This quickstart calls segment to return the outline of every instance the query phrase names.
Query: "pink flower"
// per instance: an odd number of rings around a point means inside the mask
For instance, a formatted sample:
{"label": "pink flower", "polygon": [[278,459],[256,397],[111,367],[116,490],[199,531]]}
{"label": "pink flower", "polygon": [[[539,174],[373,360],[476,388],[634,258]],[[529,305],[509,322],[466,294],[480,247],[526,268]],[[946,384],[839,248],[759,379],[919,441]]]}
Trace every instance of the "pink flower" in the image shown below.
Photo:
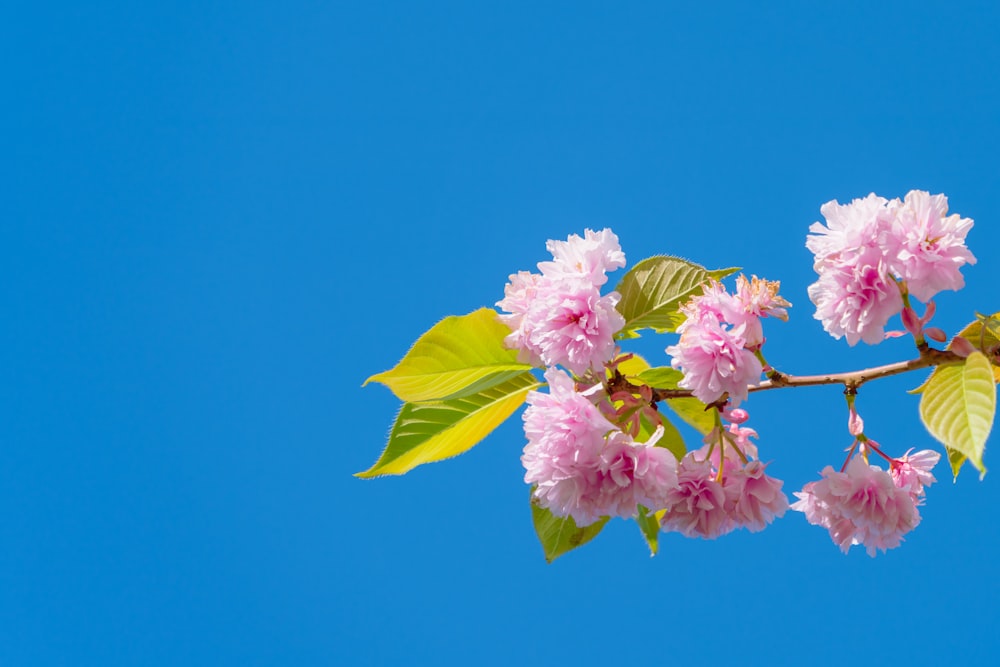
{"label": "pink flower", "polygon": [[900,458],[894,460],[890,467],[890,473],[896,486],[909,492],[915,503],[922,504],[925,493],[924,489],[937,481],[931,471],[940,459],[940,453],[930,450],[921,450],[910,456],[910,450]]}
{"label": "pink flower", "polygon": [[744,327],[727,328],[714,317],[694,315],[684,323],[685,328],[677,344],[666,348],[666,353],[672,357],[671,366],[681,370],[684,376],[677,386],[691,391],[693,395],[706,404],[714,403],[727,393],[734,407],[748,397],[748,386],[759,381],[763,368],[758,358],[745,347]]}
{"label": "pink flower", "polygon": [[734,326],[745,325],[745,345],[750,348],[758,347],[764,343],[761,318],[772,317],[787,321],[788,315],[786,308],[792,305],[778,294],[780,282],[763,280],[754,276],[749,281],[742,274],[737,278],[736,292],[731,303],[737,307],[731,312],[725,312],[725,320]]}
{"label": "pink flower", "polygon": [[828,226],[815,223],[810,227],[811,236],[807,237],[806,245],[814,254],[814,268],[819,276],[819,280],[808,288],[809,297],[818,308],[814,317],[822,322],[825,330],[838,339],[846,335],[848,343],[853,346],[860,340],[877,345],[884,337],[884,328],[890,318],[902,309],[902,298],[892,276],[879,241],[892,221],[892,212],[884,198],[871,194],[863,199],[856,199],[846,206],[832,200],[820,207]]}
{"label": "pink flower", "polygon": [[899,546],[904,536],[920,522],[920,516],[909,489],[898,487],[890,474],[865,462],[862,456],[855,456],[848,464],[844,472],[836,472],[828,465],[822,472],[822,479],[805,485],[802,491],[794,493],[799,499],[790,509],[804,512],[809,522],[827,529],[835,543],[846,553],[853,544],[863,544],[869,556],[875,556],[877,550],[885,550]]}
{"label": "pink flower", "polygon": [[973,264],[977,261],[965,244],[966,236],[973,225],[973,221],[955,214],[948,216],[947,197],[941,194],[931,196],[928,192],[914,190],[907,194],[904,201],[895,200],[895,214],[882,242],[892,272],[905,281],[909,292],[925,303],[942,290],[959,290],[965,285],[960,269],[966,264]]}
{"label": "pink flower", "polygon": [[656,511],[666,505],[667,491],[676,485],[676,460],[668,450],[653,446],[659,435],[642,444],[636,443],[603,416],[590,398],[576,391],[573,380],[562,370],[551,368],[545,374],[551,392],[529,392],[523,419],[527,442],[521,459],[526,471],[525,482],[535,486],[533,493],[543,507],[560,517],[571,516],[579,526],[589,525],[604,516],[630,517],[636,515],[638,503]]}
{"label": "pink flower", "polygon": [[598,233],[587,230],[585,239],[573,235],[565,242],[549,241],[549,248],[555,256],[555,261],[539,263],[541,275],[522,271],[512,275],[505,289],[505,298],[495,304],[510,314],[501,314],[500,319],[508,325],[512,332],[505,340],[507,347],[520,350],[521,361],[542,366],[562,365],[577,375],[602,367],[615,353],[614,335],[624,327],[625,321],[615,308],[621,296],[614,292],[601,296],[599,288],[606,280],[605,270],[624,266],[624,256],[619,247],[615,236],[609,229]]}
{"label": "pink flower", "polygon": [[664,508],[667,504],[670,490],[677,486],[677,462],[670,450],[647,443],[636,443],[628,435],[619,431],[611,435],[603,452],[600,471],[604,477],[601,489],[600,505],[605,516],[631,517],[635,515],[639,504],[654,511]]}
{"label": "pink flower", "polygon": [[618,238],[610,229],[606,228],[598,233],[587,228],[584,239],[574,233],[565,241],[548,240],[546,246],[553,256],[554,261],[539,263],[537,268],[547,277],[556,279],[567,278],[581,279],[585,282],[599,287],[607,281],[606,273],[625,266],[626,262],[625,256],[620,247]]}
{"label": "pink flower", "polygon": [[876,247],[868,247],[860,250],[835,263],[824,264],[818,281],[808,287],[808,294],[817,308],[814,317],[822,322],[825,330],[838,339],[846,335],[849,346],[854,346],[860,339],[870,344],[877,344],[883,340],[885,333],[884,329],[890,318],[902,310],[903,304],[899,288],[889,274],[880,249]]}
{"label": "pink flower", "polygon": [[855,199],[849,204],[844,205],[832,200],[823,205],[820,210],[826,221],[826,227],[817,222],[810,226],[811,236],[807,237],[806,246],[814,255],[814,269],[821,274],[826,265],[840,265],[859,249],[876,246],[881,233],[886,227],[891,216],[887,207],[888,201],[872,193],[862,199]]}
{"label": "pink flower", "polygon": [[[753,430],[733,423],[724,431],[714,430],[705,437],[705,445],[697,451],[689,452],[679,463],[677,488],[670,492],[667,510],[661,521],[664,530],[680,532],[685,535],[712,539],[738,528],[744,527],[754,532],[762,530],[777,517],[783,516],[788,507],[788,499],[781,490],[782,482],[765,474],[765,465],[756,459],[757,449],[750,439],[758,434]],[[736,415],[742,419],[746,413]]]}
{"label": "pink flower", "polygon": [[830,334],[838,338],[846,335],[850,346],[861,340],[875,345],[885,337],[884,327],[891,317],[902,310],[902,298],[895,283],[902,280],[910,294],[925,302],[944,289],[958,290],[965,285],[960,268],[977,260],[965,246],[965,238],[974,222],[956,215],[947,216],[947,197],[912,190],[902,202],[897,199],[890,202],[873,194],[844,206],[832,200],[820,208],[829,226],[813,223],[805,245],[814,253],[814,268],[820,278],[807,291],[817,307],[816,317]]}
{"label": "pink flower", "polygon": [[722,481],[726,496],[726,511],[733,528],[745,527],[753,532],[761,531],[776,518],[783,516],[788,507],[788,499],[781,490],[783,482],[765,474],[766,465],[757,460],[758,449],[751,439],[758,437],[755,430],[731,422],[723,435],[726,444],[721,448],[719,431],[714,430],[705,437],[705,445],[695,453],[698,458],[708,457],[713,466],[712,475],[717,478],[720,461],[720,450],[725,449],[725,458]]}
{"label": "pink flower", "polygon": [[766,465],[758,461],[754,460],[741,467],[727,465],[724,481],[727,500],[726,510],[734,524],[754,532],[762,530],[776,518],[783,516],[789,506],[788,499],[781,490],[783,482],[765,474]]}
{"label": "pink flower", "polygon": [[508,283],[505,287],[505,298],[495,305],[511,313],[498,316],[513,332],[504,339],[508,348],[521,350],[522,361],[536,365],[542,365],[537,353],[533,352],[529,347],[531,333],[524,321],[540,290],[545,291],[549,287],[541,275],[523,271],[510,275]]}
{"label": "pink flower", "polygon": [[714,539],[731,531],[735,528],[726,509],[726,493],[724,487],[715,478],[715,472],[710,461],[697,459],[695,452],[689,452],[679,463],[677,475],[678,481],[677,487],[668,492],[667,510],[661,521],[662,530],[669,532],[678,532],[688,537],[700,537],[706,539]]}
{"label": "pink flower", "polygon": [[680,311],[685,314],[685,321],[677,328],[678,332],[682,332],[688,328],[696,326],[704,319],[708,319],[719,322],[731,322],[731,319],[742,318],[742,306],[733,294],[728,293],[724,285],[716,280],[712,280],[702,285],[702,294],[693,297],[680,307]]}
{"label": "pink flower", "polygon": [[692,391],[693,395],[706,404],[717,402],[724,394],[728,394],[734,408],[748,396],[748,386],[759,381],[763,368],[755,352],[764,342],[760,318],[770,316],[786,319],[788,302],[777,294],[779,283],[758,279],[755,275],[750,282],[743,275],[737,279],[737,294],[729,294],[719,282],[713,280],[703,286],[703,293],[692,298],[679,309],[686,317],[677,330],[681,337],[677,344],[667,348],[666,353],[672,357],[671,366],[682,371],[684,377],[678,386]]}
{"label": "pink flower", "polygon": [[530,391],[527,397],[528,406],[523,414],[524,430],[528,441],[521,459],[526,471],[525,482],[536,485],[534,493],[543,506],[559,516],[573,516],[582,526],[591,523],[601,516],[596,505],[599,492],[601,457],[607,433],[615,430],[615,426],[603,416],[595,405],[586,397],[575,391],[572,379],[561,370],[549,369],[545,375],[549,388],[549,393]]}
{"label": "pink flower", "polygon": [[522,337],[517,330],[512,335],[512,341],[518,341],[529,353],[538,357],[545,366],[562,365],[578,376],[582,375],[589,369],[597,369],[612,358],[615,348],[614,334],[624,327],[625,321],[615,308],[620,296],[616,291],[602,296],[596,288],[583,289],[578,285],[561,281],[554,284],[555,289],[548,292],[539,292],[521,323]]}

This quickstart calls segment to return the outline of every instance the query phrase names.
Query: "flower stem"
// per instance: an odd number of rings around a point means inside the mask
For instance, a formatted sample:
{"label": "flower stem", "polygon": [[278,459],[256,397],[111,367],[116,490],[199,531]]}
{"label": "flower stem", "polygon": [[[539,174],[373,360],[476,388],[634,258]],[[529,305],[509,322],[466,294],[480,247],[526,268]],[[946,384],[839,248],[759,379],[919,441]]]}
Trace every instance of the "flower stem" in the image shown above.
{"label": "flower stem", "polygon": [[845,472],[846,468],[852,457],[853,457],[862,436],[859,436],[859,439],[856,439],[848,450],[848,454],[839,472]]}

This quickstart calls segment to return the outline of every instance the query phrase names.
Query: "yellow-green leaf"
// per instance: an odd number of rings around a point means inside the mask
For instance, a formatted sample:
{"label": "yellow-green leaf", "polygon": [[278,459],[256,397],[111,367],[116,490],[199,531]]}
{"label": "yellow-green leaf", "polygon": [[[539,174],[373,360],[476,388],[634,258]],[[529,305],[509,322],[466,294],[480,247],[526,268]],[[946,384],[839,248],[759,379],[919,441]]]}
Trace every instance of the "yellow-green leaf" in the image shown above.
{"label": "yellow-green leaf", "polygon": [[355,474],[359,477],[368,478],[391,474],[404,474],[418,465],[438,461],[458,455],[473,447],[516,411],[524,401],[528,392],[541,385],[530,372],[522,374],[477,394],[438,402],[404,404],[391,431],[387,446],[378,460],[369,470]]}
{"label": "yellow-green leaf", "polygon": [[713,411],[708,409],[704,403],[694,397],[686,398],[669,399],[665,402],[678,416],[702,435],[706,435],[715,428],[715,415]]}
{"label": "yellow-green leaf", "polygon": [[[994,313],[993,315],[987,316],[978,316],[976,320],[967,325],[957,336],[968,339],[975,347],[980,348],[984,352],[990,348],[1000,344],[1000,335],[997,334],[997,323],[1000,322],[1000,313]],[[987,325],[984,330],[984,323]]]}
{"label": "yellow-green leaf", "polygon": [[650,550],[651,557],[658,553],[658,541],[660,530],[660,522],[656,513],[650,511],[639,504],[636,521],[639,526],[640,531]]}
{"label": "yellow-green leaf", "polygon": [[410,403],[443,400],[476,394],[495,385],[502,383],[529,370],[532,366],[517,361],[517,352],[506,348],[502,341],[511,331],[498,317],[494,310],[483,308],[463,316],[450,316],[440,321],[418,339],[404,357],[393,369],[372,376],[364,382],[378,382],[385,385],[401,400]]}
{"label": "yellow-green leaf", "polygon": [[982,457],[993,423],[996,405],[996,387],[990,362],[981,352],[976,351],[969,355],[964,364],[937,367],[924,388],[920,404],[920,416],[928,431],[949,450],[949,457],[956,475],[960,457],[966,457],[983,476],[986,471]]}
{"label": "yellow-green leaf", "polygon": [[633,354],[630,357],[620,362],[617,366],[618,371],[628,378],[633,379],[638,377],[644,372],[650,368],[649,363],[641,355]]}
{"label": "yellow-green leaf", "polygon": [[[665,448],[671,452],[678,461],[682,459],[687,452],[687,448],[682,435],[676,427],[665,415],[661,415],[664,432],[658,441],[655,442],[655,446]],[[648,440],[648,436],[638,440],[641,442]],[[643,425],[647,429],[653,427]]]}
{"label": "yellow-green leaf", "polygon": [[683,379],[683,374],[678,370],[671,367],[656,367],[649,368],[640,373],[638,377],[642,382],[650,386],[662,389],[677,389],[679,381]]}
{"label": "yellow-green leaf", "polygon": [[[956,337],[965,338],[977,349],[983,352],[993,364],[993,372],[995,383],[1000,383],[1000,311],[989,316],[977,315],[977,319],[965,327]],[[952,349],[954,339],[948,344],[948,349]]]}
{"label": "yellow-green leaf", "polygon": [[956,450],[946,447],[946,451],[950,466],[953,472],[953,476],[957,478],[962,465],[967,461],[967,457]]}
{"label": "yellow-green leaf", "polygon": [[609,517],[604,517],[586,527],[578,527],[572,517],[558,517],[552,514],[548,509],[541,507],[536,498],[532,495],[531,508],[533,523],[547,562],[551,563],[558,557],[592,540],[603,528],[608,521]]}
{"label": "yellow-green leaf", "polygon": [[699,292],[702,285],[712,279],[719,280],[739,270],[732,268],[709,271],[697,264],[675,257],[661,255],[642,260],[623,276],[616,289],[622,295],[617,308],[626,320],[626,325],[618,335],[619,339],[635,337],[638,330],[649,328],[659,333],[675,331],[684,318],[679,309],[691,296]]}

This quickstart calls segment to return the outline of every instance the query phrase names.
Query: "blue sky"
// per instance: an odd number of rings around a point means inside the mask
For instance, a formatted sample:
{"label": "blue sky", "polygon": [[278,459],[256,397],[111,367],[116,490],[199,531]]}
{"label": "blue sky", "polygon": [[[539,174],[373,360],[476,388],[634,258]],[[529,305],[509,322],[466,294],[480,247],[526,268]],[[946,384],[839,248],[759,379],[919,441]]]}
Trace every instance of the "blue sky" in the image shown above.
{"label": "blue sky", "polygon": [[[792,374],[844,370],[904,359],[911,351],[903,340],[854,349],[823,334],[805,294],[813,275],[804,237],[824,201],[921,189],[948,194],[952,210],[977,221],[968,242],[980,262],[966,270],[967,289],[939,296],[937,323],[952,334],[978,311],[997,312],[996,276],[1000,266],[1000,91],[996,9],[988,3],[716,3],[706,6],[659,3],[19,3],[7,6],[0,44],[4,84],[0,211],[0,449],[0,665],[354,665],[683,662],[842,663],[968,664],[997,654],[997,476],[965,472],[954,485],[942,465],[918,527],[900,548],[873,559],[856,549],[844,557],[823,532],[792,512],[762,534],[736,533],[709,543],[668,535],[652,560],[633,524],[616,520],[588,546],[547,565],[533,533],[519,459],[524,437],[515,418],[466,455],[395,478],[355,479],[378,457],[399,403],[384,387],[361,382],[396,363],[415,338],[441,318],[496,303],[509,274],[546,259],[545,240],[610,226],[618,235],[630,263],[662,252],[780,280],[793,306],[789,323],[768,323],[769,360]],[[790,493],[839,460],[848,441],[842,399],[834,387],[753,395],[747,405],[762,453]],[[916,418],[915,375],[866,386],[858,402],[870,434],[895,453],[934,445]],[[646,338],[640,344],[653,362],[670,341]],[[994,435],[985,464],[999,470]]]}

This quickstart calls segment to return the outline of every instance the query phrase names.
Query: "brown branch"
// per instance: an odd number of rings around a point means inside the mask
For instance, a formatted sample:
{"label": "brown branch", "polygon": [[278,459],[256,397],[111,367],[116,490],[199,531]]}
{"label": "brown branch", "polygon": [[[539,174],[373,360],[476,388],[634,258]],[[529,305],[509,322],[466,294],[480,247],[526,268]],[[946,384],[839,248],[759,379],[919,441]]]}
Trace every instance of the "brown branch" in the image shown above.
{"label": "brown branch", "polygon": [[[856,371],[815,375],[792,375],[773,370],[768,373],[768,379],[758,384],[752,385],[747,389],[750,393],[790,387],[799,387],[838,384],[844,385],[845,391],[853,393],[863,384],[869,381],[925,368],[962,363],[964,358],[953,352],[926,347],[921,349],[919,358]],[[653,388],[653,401],[657,402],[669,399],[694,397],[690,390],[678,389],[661,389]],[[618,388],[624,389],[617,376],[611,383]],[[628,383],[622,376],[621,381]]]}

